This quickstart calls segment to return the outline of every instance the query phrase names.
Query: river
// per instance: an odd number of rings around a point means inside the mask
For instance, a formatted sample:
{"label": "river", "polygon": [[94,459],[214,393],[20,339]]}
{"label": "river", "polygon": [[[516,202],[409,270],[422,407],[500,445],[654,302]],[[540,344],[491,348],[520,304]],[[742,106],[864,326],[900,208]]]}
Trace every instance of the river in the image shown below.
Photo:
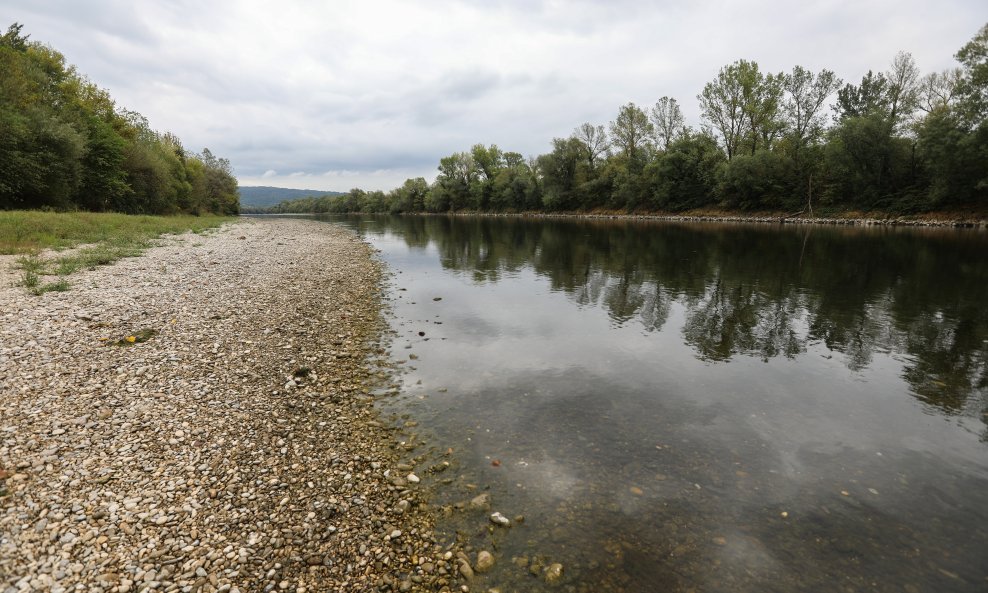
{"label": "river", "polygon": [[[411,216],[334,218],[360,232],[388,266],[393,338],[389,356],[401,366],[399,395],[383,401],[382,409],[419,430],[435,450],[429,463],[452,462],[451,470],[427,476],[432,483],[446,482],[433,502],[444,511],[443,528],[474,548],[494,551],[497,564],[470,587],[474,590],[543,591],[545,565],[562,564],[561,591],[985,591],[988,587],[988,234],[982,231],[504,218]],[[486,511],[459,507],[482,492],[489,495],[493,509],[521,521],[506,529],[489,524]]]}

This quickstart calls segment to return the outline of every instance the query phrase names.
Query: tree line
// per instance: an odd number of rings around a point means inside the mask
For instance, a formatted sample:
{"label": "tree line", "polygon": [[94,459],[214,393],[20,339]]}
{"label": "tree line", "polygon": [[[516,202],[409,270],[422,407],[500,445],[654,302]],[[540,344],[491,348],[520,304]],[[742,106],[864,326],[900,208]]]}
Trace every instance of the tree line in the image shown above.
{"label": "tree line", "polygon": [[0,209],[42,209],[108,211],[157,214],[180,213],[214,213],[235,214],[239,212],[237,183],[228,160],[216,157],[206,148],[199,155],[186,150],[176,135],[154,131],[143,115],[117,106],[107,91],[98,87],[65,61],[64,56],[47,45],[29,40],[16,22],[0,38]]}
{"label": "tree line", "polygon": [[679,101],[665,96],[648,108],[628,102],[607,126],[584,122],[567,138],[554,138],[550,153],[526,159],[521,154],[482,144],[440,159],[436,181],[414,178],[390,192],[353,190],[340,197],[307,198],[285,202],[266,211],[278,213],[307,212],[591,211],[679,211],[708,208],[813,214],[813,208],[829,211],[884,211],[902,213],[965,209],[984,212],[988,203],[988,24],[955,54],[958,67],[922,76],[911,54],[900,52],[885,72],[867,72],[857,84],[843,82],[830,69],[813,72],[797,65],[789,72],[764,72],[754,61],[740,60],[723,67],[698,95],[703,127],[697,130],[685,125]]}

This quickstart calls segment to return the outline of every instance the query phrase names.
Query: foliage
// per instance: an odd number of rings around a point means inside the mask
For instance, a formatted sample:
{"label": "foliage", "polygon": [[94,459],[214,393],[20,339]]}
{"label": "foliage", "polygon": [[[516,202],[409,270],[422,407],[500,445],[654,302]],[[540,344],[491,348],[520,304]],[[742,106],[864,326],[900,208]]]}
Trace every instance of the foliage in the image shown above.
{"label": "foliage", "polygon": [[201,155],[188,154],[176,137],[154,131],[142,115],[116,106],[109,94],[78,73],[59,52],[22,34],[22,25],[15,23],[0,38],[0,209],[35,208],[164,214],[178,212],[236,214],[239,210],[237,187],[228,160],[215,158],[206,148]]}

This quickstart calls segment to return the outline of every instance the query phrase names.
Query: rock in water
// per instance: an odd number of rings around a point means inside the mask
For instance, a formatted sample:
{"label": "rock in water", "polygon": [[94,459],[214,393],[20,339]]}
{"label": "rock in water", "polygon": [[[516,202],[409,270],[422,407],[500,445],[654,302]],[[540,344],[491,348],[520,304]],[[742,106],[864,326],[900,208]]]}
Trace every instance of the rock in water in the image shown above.
{"label": "rock in water", "polygon": [[492,554],[485,550],[483,550],[478,553],[474,569],[478,573],[483,573],[488,571],[495,565],[495,560]]}
{"label": "rock in water", "polygon": [[484,493],[477,496],[470,500],[469,506],[474,509],[483,509],[485,510],[490,508],[490,497],[488,493]]}
{"label": "rock in water", "polygon": [[496,525],[504,527],[510,527],[511,523],[510,520],[499,512],[495,512],[490,515],[490,521]]}
{"label": "rock in water", "polygon": [[544,577],[546,584],[551,585],[557,585],[562,580],[563,568],[562,564],[558,563],[554,563],[549,565],[546,569]]}

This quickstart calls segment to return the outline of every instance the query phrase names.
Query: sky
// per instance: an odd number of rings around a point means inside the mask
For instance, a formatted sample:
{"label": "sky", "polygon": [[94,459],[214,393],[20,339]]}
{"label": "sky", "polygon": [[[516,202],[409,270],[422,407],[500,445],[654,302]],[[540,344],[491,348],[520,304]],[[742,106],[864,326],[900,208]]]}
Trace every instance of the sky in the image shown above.
{"label": "sky", "polygon": [[120,106],[144,114],[156,130],[176,134],[190,151],[205,148],[230,160],[240,184],[345,191],[354,187],[389,190],[412,176],[434,180],[439,159],[482,142],[530,156],[549,152],[552,138],[569,136],[582,122],[606,125],[629,100],[647,109],[664,95],[678,99],[688,124],[700,126],[697,95],[724,65],[740,59],[755,60],[763,71],[789,71],[797,64],[815,71],[826,68],[854,84],[869,70],[885,71],[898,50],[910,52],[924,73],[956,66],[952,55],[988,21],[984,0],[787,0],[718,1],[714,0],[434,0],[299,0],[222,2],[209,0],[0,0],[0,26],[19,21],[33,40],[52,45],[96,85],[107,89]]}

